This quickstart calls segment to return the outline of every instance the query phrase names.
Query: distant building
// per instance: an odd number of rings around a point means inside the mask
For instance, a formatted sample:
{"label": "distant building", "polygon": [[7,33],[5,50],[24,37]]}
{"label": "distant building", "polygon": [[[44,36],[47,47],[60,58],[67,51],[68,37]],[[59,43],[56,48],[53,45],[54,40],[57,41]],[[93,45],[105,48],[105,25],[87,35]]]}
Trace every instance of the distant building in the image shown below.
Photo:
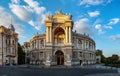
{"label": "distant building", "polygon": [[17,56],[18,46],[18,35],[15,31],[15,29],[12,24],[11,25],[10,24],[8,28],[7,28],[3,26],[0,26],[0,65],[4,65],[7,64],[12,65],[13,64],[17,64],[18,54]]}
{"label": "distant building", "polygon": [[31,38],[29,42],[25,42],[24,45],[24,49],[28,54],[29,52],[30,64],[43,64],[47,66],[56,65],[64,65],[69,66],[77,64],[81,65],[84,64],[92,64],[96,63],[96,58],[95,51],[96,45],[93,39],[88,36],[89,35],[84,34],[80,34],[72,31],[73,27],[72,15],[70,14],[65,14],[61,11],[59,10],[53,15],[50,14],[46,16],[45,24],[46,26],[46,32],[43,34],[38,34],[38,33]]}

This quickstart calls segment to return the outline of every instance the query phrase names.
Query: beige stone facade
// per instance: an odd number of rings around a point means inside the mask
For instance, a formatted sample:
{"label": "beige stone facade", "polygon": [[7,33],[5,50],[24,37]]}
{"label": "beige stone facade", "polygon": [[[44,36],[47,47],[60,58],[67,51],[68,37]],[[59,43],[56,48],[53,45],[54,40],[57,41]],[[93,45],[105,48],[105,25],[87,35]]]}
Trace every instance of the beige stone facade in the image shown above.
{"label": "beige stone facade", "polygon": [[43,64],[47,66],[56,65],[63,65],[70,66],[76,64],[81,64],[79,65],[86,64],[94,64],[96,59],[95,56],[95,43],[93,39],[92,39],[88,36],[84,34],[79,34],[75,32],[72,31],[73,27],[72,15],[70,14],[65,14],[61,11],[59,10],[53,15],[50,14],[46,15],[45,26],[46,24],[46,32],[43,34],[38,34],[38,33],[31,38],[29,42],[25,42],[24,45],[24,49],[28,54],[29,52],[30,64]]}
{"label": "beige stone facade", "polygon": [[8,28],[7,28],[3,26],[0,26],[0,65],[4,65],[9,64],[10,65],[17,64],[18,55],[17,54],[18,46],[17,48],[18,42],[18,35],[15,31],[15,29],[12,24],[11,25],[10,24]]}

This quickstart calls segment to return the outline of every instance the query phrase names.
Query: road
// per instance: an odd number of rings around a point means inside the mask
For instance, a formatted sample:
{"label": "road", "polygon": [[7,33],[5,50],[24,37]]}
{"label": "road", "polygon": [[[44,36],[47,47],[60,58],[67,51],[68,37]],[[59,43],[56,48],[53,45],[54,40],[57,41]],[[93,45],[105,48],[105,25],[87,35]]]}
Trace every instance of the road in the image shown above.
{"label": "road", "polygon": [[100,69],[94,68],[38,68],[28,67],[30,68],[26,67],[0,67],[0,76],[82,76],[94,74],[107,73],[117,73],[117,70],[113,69],[102,69],[98,68]]}

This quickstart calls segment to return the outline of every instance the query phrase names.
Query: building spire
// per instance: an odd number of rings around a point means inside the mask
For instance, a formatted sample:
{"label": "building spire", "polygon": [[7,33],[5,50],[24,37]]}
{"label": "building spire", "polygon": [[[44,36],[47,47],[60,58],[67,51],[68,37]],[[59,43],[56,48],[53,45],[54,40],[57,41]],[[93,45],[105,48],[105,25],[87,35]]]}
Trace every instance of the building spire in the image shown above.
{"label": "building spire", "polygon": [[11,22],[8,28],[13,31],[15,31],[15,29],[12,23],[12,16],[10,16]]}
{"label": "building spire", "polygon": [[12,25],[12,16],[10,16],[11,22]]}

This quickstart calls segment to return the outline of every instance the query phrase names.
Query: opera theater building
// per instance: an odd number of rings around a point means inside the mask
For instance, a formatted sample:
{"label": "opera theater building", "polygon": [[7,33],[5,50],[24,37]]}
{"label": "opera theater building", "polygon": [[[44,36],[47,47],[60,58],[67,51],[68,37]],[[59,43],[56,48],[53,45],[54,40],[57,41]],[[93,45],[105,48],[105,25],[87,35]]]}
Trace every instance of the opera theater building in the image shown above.
{"label": "opera theater building", "polygon": [[29,42],[24,42],[24,50],[27,54],[26,57],[26,61],[30,63],[31,64],[36,64],[40,65],[42,64],[46,66],[59,65],[71,66],[73,65],[80,64],[78,65],[89,64],[94,64],[96,60],[95,50],[96,46],[94,40],[87,35],[86,34],[82,34],[75,32],[77,31],[72,31],[73,27],[72,15],[70,14],[65,14],[61,11],[60,10],[53,14],[54,15],[50,14],[46,15],[45,23],[46,27],[46,32],[42,34],[36,34],[31,38]]}

